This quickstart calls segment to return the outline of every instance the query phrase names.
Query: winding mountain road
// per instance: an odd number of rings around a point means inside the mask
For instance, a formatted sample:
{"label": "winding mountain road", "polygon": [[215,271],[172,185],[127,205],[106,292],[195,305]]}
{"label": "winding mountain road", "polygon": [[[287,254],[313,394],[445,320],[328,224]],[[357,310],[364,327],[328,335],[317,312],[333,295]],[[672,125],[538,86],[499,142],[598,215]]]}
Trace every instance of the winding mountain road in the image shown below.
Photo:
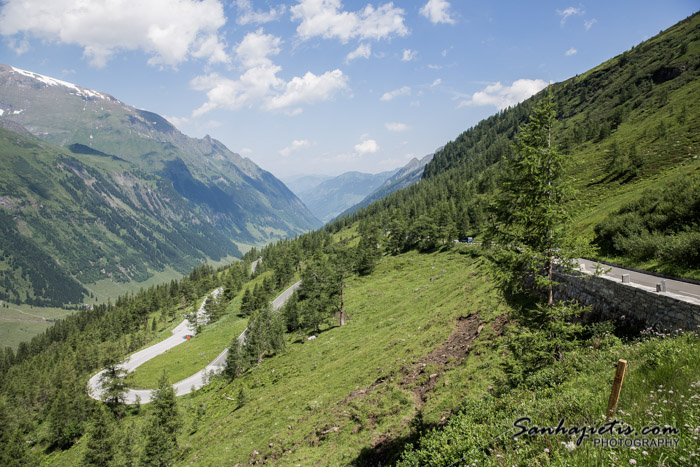
{"label": "winding mountain road", "polygon": [[[139,366],[172,348],[187,341],[187,336],[196,334],[189,321],[186,319],[171,331],[173,335],[164,340],[131,355],[125,362],[119,366],[127,372],[133,371]],[[228,349],[226,348],[209,364],[205,368],[185,379],[173,384],[176,396],[188,394],[208,384],[210,377],[224,370]],[[153,389],[128,389],[125,395],[125,404],[146,403],[152,400]],[[88,382],[88,393],[93,399],[102,400],[102,388],[101,377],[107,370],[103,370],[92,376]],[[279,295],[273,302],[273,309],[277,311],[300,285],[301,280],[291,286]],[[216,298],[222,291],[221,287],[211,292],[203,301],[197,313],[197,320],[201,323],[206,320],[206,314],[204,308],[207,301],[210,297]],[[245,343],[245,331],[239,337],[240,342]]]}

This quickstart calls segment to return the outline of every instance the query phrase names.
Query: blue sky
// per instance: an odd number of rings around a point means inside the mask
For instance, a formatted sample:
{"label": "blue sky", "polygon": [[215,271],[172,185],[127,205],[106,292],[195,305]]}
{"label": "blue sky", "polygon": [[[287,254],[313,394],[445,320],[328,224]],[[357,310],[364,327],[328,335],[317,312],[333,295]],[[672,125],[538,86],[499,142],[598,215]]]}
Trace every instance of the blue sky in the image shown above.
{"label": "blue sky", "polygon": [[376,173],[404,165],[411,158],[428,154],[486,116],[526,98],[550,82],[559,82],[593,67],[696,12],[698,1],[459,1],[455,0],[385,1],[293,0],[286,2],[246,0],[5,0],[0,6],[0,62],[64,80],[113,95],[125,103],[164,115],[187,135],[201,137],[207,133],[279,177],[305,173],[337,174],[350,170]]}

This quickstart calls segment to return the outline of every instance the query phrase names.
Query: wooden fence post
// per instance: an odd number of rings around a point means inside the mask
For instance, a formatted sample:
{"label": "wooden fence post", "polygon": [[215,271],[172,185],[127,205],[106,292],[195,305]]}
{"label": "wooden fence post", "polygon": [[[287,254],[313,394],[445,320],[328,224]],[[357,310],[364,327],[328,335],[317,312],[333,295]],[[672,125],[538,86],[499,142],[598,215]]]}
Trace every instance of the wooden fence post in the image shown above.
{"label": "wooden fence post", "polygon": [[617,369],[613,384],[611,393],[608,405],[606,417],[608,420],[612,419],[616,411],[619,397],[626,370],[627,362],[626,360],[620,359],[617,365]]}

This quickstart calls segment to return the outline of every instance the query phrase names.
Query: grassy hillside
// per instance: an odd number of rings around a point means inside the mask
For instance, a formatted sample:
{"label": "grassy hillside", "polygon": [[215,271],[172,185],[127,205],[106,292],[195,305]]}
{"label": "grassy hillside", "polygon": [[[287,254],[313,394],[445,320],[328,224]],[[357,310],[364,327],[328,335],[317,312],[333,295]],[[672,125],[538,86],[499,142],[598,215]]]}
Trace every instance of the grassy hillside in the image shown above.
{"label": "grassy hillside", "polygon": [[51,327],[56,320],[61,319],[73,313],[75,311],[58,308],[44,307],[36,307],[28,305],[20,305],[8,303],[3,303],[0,307],[0,342],[2,342],[2,347],[9,347],[16,350],[21,342],[28,342],[33,337]]}
{"label": "grassy hillside", "polygon": [[[700,341],[696,335],[643,337],[625,344],[610,334],[602,333],[591,339],[589,347],[580,349],[543,375],[543,381],[555,379],[564,380],[561,384],[528,390],[518,390],[507,394],[487,395],[477,401],[465,401],[458,414],[452,417],[446,426],[429,432],[403,453],[399,466],[452,465],[467,465],[472,463],[494,465],[696,465],[699,452],[698,436],[700,424],[700,370],[693,357],[700,349]],[[675,447],[625,447],[602,448],[594,442],[618,436],[586,436],[577,444],[580,435],[523,435],[512,438],[521,429],[515,429],[514,422],[522,417],[529,417],[532,421],[519,423],[529,429],[536,427],[557,427],[562,418],[566,427],[602,427],[614,374],[613,365],[618,357],[629,361],[615,418],[622,427],[631,426],[635,434],[619,437],[624,439],[671,439],[679,441]],[[672,427],[679,430],[674,434],[641,436],[645,427],[661,429]]]}
{"label": "grassy hillside", "polygon": [[[348,325],[340,327],[332,320],[313,341],[299,334],[287,335],[287,349],[231,382],[221,377],[202,390],[177,400],[183,421],[176,463],[209,465],[263,463],[274,465],[371,465],[448,465],[454,462],[546,464],[552,462],[573,465],[635,460],[677,465],[697,451],[694,429],[700,422],[698,407],[700,368],[691,362],[700,342],[694,333],[679,336],[651,335],[623,341],[606,325],[595,327],[577,349],[530,380],[530,386],[507,390],[500,384],[508,341],[503,332],[515,325],[508,319],[518,305],[501,294],[491,277],[489,262],[471,247],[458,247],[428,254],[415,252],[383,257],[372,275],[353,279],[347,290]],[[521,436],[517,442],[510,438],[515,419],[530,415],[533,425],[554,427],[563,416],[567,425],[602,425],[615,364],[620,357],[630,362],[621,397],[618,419],[635,427],[671,425],[680,428],[678,448],[625,450],[601,449],[588,439],[572,450],[562,444],[575,440],[568,436]],[[133,435],[146,429],[152,408],[146,404],[138,412],[130,411],[119,425]],[[84,454],[85,442],[64,451],[55,451],[43,459],[54,465],[75,465]],[[234,339],[244,323],[223,318],[219,327],[201,334],[202,345],[216,342],[225,325]],[[162,358],[163,366],[174,372],[181,366],[172,358]],[[231,318],[236,314],[237,298],[229,310]],[[139,457],[141,447],[137,442],[132,454]],[[243,390],[245,401],[238,405]]]}
{"label": "grassy hillside", "polygon": [[[336,465],[395,457],[402,442],[418,424],[427,427],[443,423],[462,398],[473,398],[486,391],[499,370],[496,337],[503,331],[505,306],[483,268],[483,261],[462,252],[449,250],[432,254],[409,253],[401,256],[384,258],[373,275],[353,280],[348,292],[349,324],[341,328],[331,323],[312,342],[290,334],[287,350],[281,355],[266,359],[260,366],[230,383],[220,379],[196,394],[178,400],[183,413],[188,414],[180,461],[216,465],[266,459],[281,464],[295,463]],[[80,446],[50,458],[52,463],[66,465],[76,462],[83,452]],[[129,415],[123,423],[136,423],[136,429],[143,424],[149,409],[146,405],[139,415]],[[238,410],[235,399],[242,386],[249,401]],[[213,342],[218,339],[206,330],[199,338]],[[237,325],[229,326],[229,338],[241,331]],[[198,408],[197,427],[191,426]]]}

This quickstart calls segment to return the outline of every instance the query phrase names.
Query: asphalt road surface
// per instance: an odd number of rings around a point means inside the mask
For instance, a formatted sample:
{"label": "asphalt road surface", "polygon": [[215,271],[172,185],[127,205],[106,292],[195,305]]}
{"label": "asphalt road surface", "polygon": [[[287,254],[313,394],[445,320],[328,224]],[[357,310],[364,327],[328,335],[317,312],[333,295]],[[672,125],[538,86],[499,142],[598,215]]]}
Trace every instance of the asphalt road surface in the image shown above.
{"label": "asphalt road surface", "polygon": [[[666,279],[656,276],[600,263],[603,273],[601,277],[621,282],[622,278],[622,274],[629,274],[631,284],[640,285],[656,291],[656,287],[662,280],[666,280],[666,293],[673,295],[680,296],[688,300],[694,301],[700,304],[700,285],[670,279]],[[597,262],[578,258],[578,262],[585,265],[585,271],[589,273],[595,273]]]}
{"label": "asphalt road surface", "polygon": [[[195,333],[187,318],[172,331],[172,336],[147,348],[133,354],[119,366],[129,373],[147,361],[186,341],[188,335],[194,335]],[[228,349],[224,349],[212,362],[203,369],[187,378],[172,384],[177,396],[185,395],[208,384],[210,377],[221,372],[225,366]],[[138,390],[129,388],[125,394],[125,403],[130,404],[135,404],[137,400],[141,403],[147,403],[151,401],[153,390],[148,389]],[[101,400],[102,392],[101,377],[107,370],[103,370],[91,377],[88,383],[88,393],[92,399]],[[300,285],[301,280],[287,289],[274,300],[272,304],[275,311],[283,305]],[[223,290],[219,288],[212,292],[202,303],[197,313],[197,319],[200,323],[206,319],[204,308],[207,300],[211,297],[217,297]],[[239,338],[245,344],[244,332]]]}

